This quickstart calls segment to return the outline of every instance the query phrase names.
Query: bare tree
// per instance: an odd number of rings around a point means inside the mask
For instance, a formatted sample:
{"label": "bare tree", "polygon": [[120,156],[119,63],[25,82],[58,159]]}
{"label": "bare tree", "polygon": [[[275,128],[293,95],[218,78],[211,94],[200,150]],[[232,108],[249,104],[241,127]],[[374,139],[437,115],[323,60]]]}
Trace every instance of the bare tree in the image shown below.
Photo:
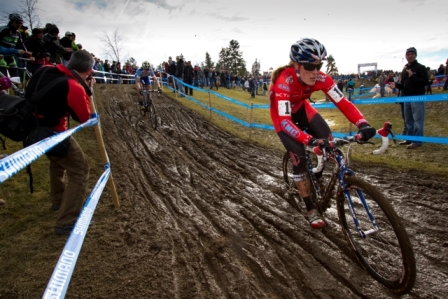
{"label": "bare tree", "polygon": [[9,20],[9,14],[13,13],[17,13],[22,16],[24,21],[24,25],[28,27],[31,32],[33,28],[41,27],[40,20],[38,12],[42,10],[38,7],[40,0],[19,0],[17,9],[13,11],[7,11],[1,10],[1,21],[7,23]]}
{"label": "bare tree", "polygon": [[28,23],[30,31],[34,30],[33,29],[33,28],[40,27],[40,19],[37,12],[41,10],[38,8],[39,2],[39,0],[20,0],[19,9],[20,9],[20,13],[25,23]]}
{"label": "bare tree", "polygon": [[118,27],[112,35],[110,35],[104,31],[102,36],[100,36],[100,40],[104,47],[103,50],[105,55],[111,60],[119,62],[122,55],[124,49],[123,44],[123,40],[122,36],[120,36],[118,32]]}

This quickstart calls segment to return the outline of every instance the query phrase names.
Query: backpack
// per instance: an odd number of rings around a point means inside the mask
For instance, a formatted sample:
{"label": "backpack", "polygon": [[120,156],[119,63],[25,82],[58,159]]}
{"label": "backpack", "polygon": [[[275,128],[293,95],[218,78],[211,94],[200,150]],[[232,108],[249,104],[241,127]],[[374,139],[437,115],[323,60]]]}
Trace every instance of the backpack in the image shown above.
{"label": "backpack", "polygon": [[28,99],[18,96],[6,95],[0,96],[0,134],[1,134],[10,139],[17,142],[21,141],[23,142],[31,130],[36,126],[35,117],[32,116],[32,113],[43,96],[51,90],[55,86],[61,82],[68,80],[68,76],[63,76],[56,78],[39,91],[37,91],[41,80],[47,71],[53,67],[45,67],[45,69],[41,72],[37,82],[36,88],[32,97]]}
{"label": "backpack", "polygon": [[[31,98],[27,99],[23,97],[9,95],[7,94],[0,96],[0,134],[4,135],[5,137],[17,142],[21,141],[24,148],[26,143],[26,139],[30,132],[37,127],[37,115],[33,117],[32,112],[36,110],[41,99],[54,87],[61,82],[68,80],[69,77],[64,75],[53,80],[40,90],[37,91],[41,81],[47,71],[55,67],[45,67],[39,74],[37,81],[36,87]],[[29,178],[30,193],[33,193],[33,178],[30,164],[26,168]],[[4,138],[0,138],[4,149],[6,149]]]}

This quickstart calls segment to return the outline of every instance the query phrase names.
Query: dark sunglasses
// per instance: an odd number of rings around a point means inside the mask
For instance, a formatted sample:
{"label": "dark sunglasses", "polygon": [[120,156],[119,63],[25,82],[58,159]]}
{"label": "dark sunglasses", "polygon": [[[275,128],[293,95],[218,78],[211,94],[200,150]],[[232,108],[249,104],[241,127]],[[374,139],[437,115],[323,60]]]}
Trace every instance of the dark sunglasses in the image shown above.
{"label": "dark sunglasses", "polygon": [[318,64],[304,63],[302,64],[305,70],[310,71],[317,70],[319,71],[323,65],[323,63]]}

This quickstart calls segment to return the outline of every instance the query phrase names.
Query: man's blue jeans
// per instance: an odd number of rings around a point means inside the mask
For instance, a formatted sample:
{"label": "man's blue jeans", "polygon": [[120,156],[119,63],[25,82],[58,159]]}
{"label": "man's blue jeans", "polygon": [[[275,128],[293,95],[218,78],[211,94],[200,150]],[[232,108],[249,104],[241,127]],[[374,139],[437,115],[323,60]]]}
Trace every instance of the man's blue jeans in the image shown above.
{"label": "man's blue jeans", "polygon": [[176,88],[180,93],[184,93],[184,91],[183,84],[180,82],[183,82],[183,78],[181,78],[175,77],[178,79],[174,81],[176,81]]}
{"label": "man's blue jeans", "polygon": [[380,96],[383,97],[385,96],[385,86],[380,86]]}
{"label": "man's blue jeans", "polygon": [[[414,136],[423,136],[424,130],[425,105],[424,102],[404,102],[404,113],[407,132],[407,135]],[[423,143],[421,141],[417,141],[407,140],[413,143],[419,144]]]}

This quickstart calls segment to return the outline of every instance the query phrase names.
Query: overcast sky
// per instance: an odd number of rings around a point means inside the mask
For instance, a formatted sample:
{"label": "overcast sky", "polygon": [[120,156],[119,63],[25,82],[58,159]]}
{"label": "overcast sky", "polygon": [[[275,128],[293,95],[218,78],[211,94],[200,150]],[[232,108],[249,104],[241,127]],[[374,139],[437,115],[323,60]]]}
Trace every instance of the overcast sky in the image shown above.
{"label": "overcast sky", "polygon": [[[340,73],[357,72],[357,64],[377,62],[379,69],[401,70],[405,60],[405,50],[409,47],[415,47],[418,52],[417,61],[435,69],[448,59],[448,6],[446,0],[376,0],[372,1],[356,0],[276,0],[272,1],[230,0],[39,0],[39,16],[42,24],[49,22],[57,23],[62,38],[66,31],[76,32],[76,41],[98,57],[106,58],[99,38],[103,31],[112,34],[117,28],[124,41],[126,57],[134,57],[139,64],[146,59],[156,66],[170,56],[182,55],[194,64],[204,61],[206,51],[216,63],[221,47],[227,47],[231,39],[238,40],[249,70],[256,58],[261,62],[261,70],[266,71],[288,63],[290,44],[303,37],[313,37],[325,45],[327,52],[333,56]],[[16,1],[0,0],[0,10],[8,12],[16,10]],[[361,70],[374,69],[367,66]]]}

